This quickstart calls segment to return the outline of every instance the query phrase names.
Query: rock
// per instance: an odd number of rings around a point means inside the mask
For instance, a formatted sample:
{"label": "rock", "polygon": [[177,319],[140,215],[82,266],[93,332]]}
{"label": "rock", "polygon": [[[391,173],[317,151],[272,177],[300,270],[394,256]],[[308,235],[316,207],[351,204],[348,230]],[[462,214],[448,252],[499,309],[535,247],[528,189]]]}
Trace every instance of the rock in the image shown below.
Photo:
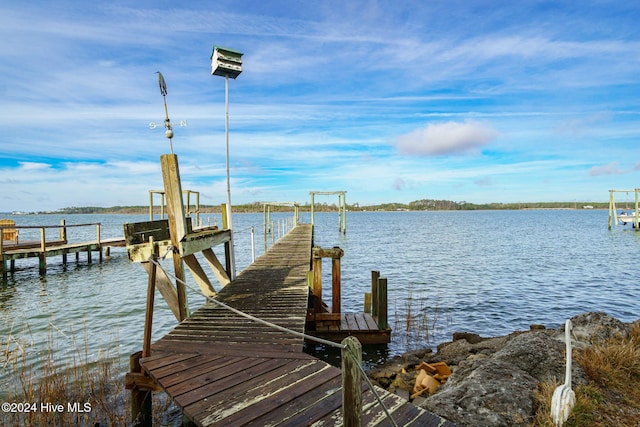
{"label": "rock", "polygon": [[491,338],[485,338],[475,343],[471,343],[463,338],[452,342],[440,344],[437,349],[437,355],[434,359],[445,361],[450,365],[455,365],[464,360],[471,354],[478,354],[491,355],[501,348],[514,336],[519,333],[515,333],[507,336]]}
{"label": "rock", "polygon": [[[429,351],[413,352],[395,358],[386,365],[371,372],[370,376],[381,384],[386,383],[392,391],[406,390],[413,391],[417,375],[414,367],[420,369],[437,362],[446,362],[453,372],[446,382],[431,396],[424,393],[413,400],[415,404],[462,426],[524,426],[533,420],[534,395],[539,382],[552,381],[563,382],[565,369],[565,343],[564,324],[557,330],[532,325],[529,331],[517,332],[501,337],[485,338],[469,333],[455,333],[453,342],[439,344],[437,353],[433,354]],[[585,347],[616,336],[628,337],[629,329],[624,323],[603,313],[585,313],[572,318],[572,342],[575,348]],[[573,358],[572,381],[574,386],[587,383],[586,373]]]}
{"label": "rock", "polygon": [[465,332],[457,332],[453,333],[453,341],[456,341],[462,339],[466,340],[468,343],[472,344],[476,344],[486,339],[477,334]]}
{"label": "rock", "polygon": [[[586,345],[590,345],[597,342],[601,342],[614,337],[619,336],[627,339],[629,332],[627,326],[622,322],[602,312],[590,312],[573,317],[571,320],[573,327],[572,332],[572,336],[576,341],[574,344],[576,348],[582,348]],[[564,325],[562,325],[559,330],[564,334]]]}
{"label": "rock", "polygon": [[506,362],[492,359],[478,359],[467,362],[463,362],[436,394],[424,400],[422,406],[426,409],[456,423],[471,426],[525,426],[531,421],[533,412],[533,395],[537,385],[537,381],[534,377]]}
{"label": "rock", "polygon": [[514,366],[526,372],[540,382],[550,380],[554,377],[558,378],[564,375],[564,366],[563,344],[543,332],[537,331],[533,331],[528,333],[517,336],[507,342],[505,346],[494,354],[493,358]]}

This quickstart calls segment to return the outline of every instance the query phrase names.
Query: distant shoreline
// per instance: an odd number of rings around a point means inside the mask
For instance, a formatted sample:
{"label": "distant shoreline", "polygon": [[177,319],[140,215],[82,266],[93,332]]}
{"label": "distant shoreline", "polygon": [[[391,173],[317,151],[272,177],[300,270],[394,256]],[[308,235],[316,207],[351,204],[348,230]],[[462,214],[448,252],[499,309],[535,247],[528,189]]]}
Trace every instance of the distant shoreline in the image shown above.
{"label": "distant shoreline", "polygon": [[[609,202],[568,202],[492,203],[480,204],[442,200],[428,200],[424,199],[406,203],[387,203],[363,206],[357,203],[351,205],[347,204],[347,210],[351,212],[366,211],[463,211],[486,210],[605,210],[609,208]],[[65,214],[149,214],[149,206],[128,206],[96,207],[88,206],[86,207],[68,207],[53,211],[40,211],[28,212],[24,211],[2,212],[0,215]],[[250,204],[233,205],[233,213],[263,213],[263,202],[255,202]],[[315,212],[329,212],[338,210],[336,205],[324,203],[320,204],[316,203],[314,208]],[[221,213],[221,206],[200,205],[200,214],[206,214]],[[270,212],[288,212],[293,210],[290,206],[275,206],[271,205]],[[311,205],[307,203],[299,206],[302,212],[309,212]],[[154,213],[160,213],[160,206],[154,206]]]}

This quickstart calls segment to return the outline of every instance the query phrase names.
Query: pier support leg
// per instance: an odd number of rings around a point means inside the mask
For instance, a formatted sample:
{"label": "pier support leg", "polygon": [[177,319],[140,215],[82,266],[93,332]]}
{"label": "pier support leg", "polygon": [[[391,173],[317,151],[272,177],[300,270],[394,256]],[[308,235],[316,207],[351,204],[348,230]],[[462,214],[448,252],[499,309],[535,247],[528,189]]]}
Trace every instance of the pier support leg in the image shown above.
{"label": "pier support leg", "polygon": [[362,427],[362,421],[361,416],[362,410],[362,391],[360,367],[362,363],[362,348],[360,342],[354,337],[347,337],[341,343],[343,346],[341,357],[342,361],[342,400],[343,422],[343,427]]}
{"label": "pier support leg", "polygon": [[[152,427],[152,391],[143,389],[135,386],[131,388],[131,410],[132,422],[135,427]],[[143,352],[136,352],[130,356],[130,370],[132,374],[142,375],[142,369],[139,362]]]}
{"label": "pier support leg", "polygon": [[42,252],[38,254],[39,262],[39,273],[42,275],[46,274],[46,254],[43,252]]}

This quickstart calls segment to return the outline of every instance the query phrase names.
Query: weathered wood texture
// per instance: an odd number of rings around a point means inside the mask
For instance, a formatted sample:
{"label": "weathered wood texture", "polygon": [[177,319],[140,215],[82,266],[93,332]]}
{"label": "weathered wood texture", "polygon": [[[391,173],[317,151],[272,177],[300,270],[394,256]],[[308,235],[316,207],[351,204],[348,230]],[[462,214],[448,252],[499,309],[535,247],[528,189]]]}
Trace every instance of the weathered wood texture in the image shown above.
{"label": "weathered wood texture", "polygon": [[[303,353],[303,338],[254,322],[209,302],[153,345],[151,355],[141,360],[142,367],[168,394],[197,426],[283,425],[287,426],[318,425],[338,425],[342,423],[341,370]],[[299,225],[217,294],[216,299],[245,312],[298,332],[304,331],[309,290],[307,280],[310,262],[312,233],[310,225]],[[451,426],[438,417],[378,388],[399,425],[432,426]],[[371,390],[363,384],[363,425],[387,425],[381,407],[375,404]]]}
{"label": "weathered wood texture", "polygon": [[337,341],[350,336],[356,337],[363,344],[384,344],[390,342],[391,332],[390,328],[380,329],[376,320],[368,313],[320,313],[313,316],[315,319],[315,330],[307,332],[316,337]]}

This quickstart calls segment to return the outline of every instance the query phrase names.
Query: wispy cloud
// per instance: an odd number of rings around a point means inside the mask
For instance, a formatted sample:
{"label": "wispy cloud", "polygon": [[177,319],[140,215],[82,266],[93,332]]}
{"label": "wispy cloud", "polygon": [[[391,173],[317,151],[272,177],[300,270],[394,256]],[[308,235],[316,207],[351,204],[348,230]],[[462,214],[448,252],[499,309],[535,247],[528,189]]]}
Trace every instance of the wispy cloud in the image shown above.
{"label": "wispy cloud", "polygon": [[547,193],[572,199],[576,193],[606,201],[608,189],[617,187],[620,174],[639,170],[635,148],[640,137],[637,70],[640,48],[636,6],[628,3],[587,3],[578,8],[561,2],[544,8],[534,1],[502,2],[491,8],[468,2],[432,1],[421,4],[381,1],[257,2],[218,1],[215,5],[201,2],[196,5],[148,1],[49,2],[36,0],[0,5],[0,112],[0,174],[4,182],[0,211],[54,209],[70,205],[146,204],[146,190],[162,185],[157,159],[169,149],[162,127],[151,131],[148,122],[163,122],[164,112],[154,72],[160,70],[167,80],[169,113],[173,122],[188,120],[187,128],[175,127],[174,150],[180,156],[181,176],[192,190],[202,190],[203,203],[218,204],[225,191],[224,126],[224,80],[210,75],[209,58],[214,43],[244,51],[244,74],[229,83],[232,192],[236,203],[307,196],[310,189],[347,189],[351,201],[365,204],[396,199],[407,201],[432,197],[474,201],[540,200]]}
{"label": "wispy cloud", "polygon": [[400,136],[396,138],[395,144],[401,154],[406,155],[430,156],[437,155],[478,153],[480,148],[491,142],[498,135],[495,130],[484,124],[471,120],[463,122],[430,123],[425,127]]}
{"label": "wispy cloud", "polygon": [[590,169],[589,174],[591,176],[613,175],[623,174],[624,172],[620,169],[619,162],[615,161],[601,166],[595,166]]}

